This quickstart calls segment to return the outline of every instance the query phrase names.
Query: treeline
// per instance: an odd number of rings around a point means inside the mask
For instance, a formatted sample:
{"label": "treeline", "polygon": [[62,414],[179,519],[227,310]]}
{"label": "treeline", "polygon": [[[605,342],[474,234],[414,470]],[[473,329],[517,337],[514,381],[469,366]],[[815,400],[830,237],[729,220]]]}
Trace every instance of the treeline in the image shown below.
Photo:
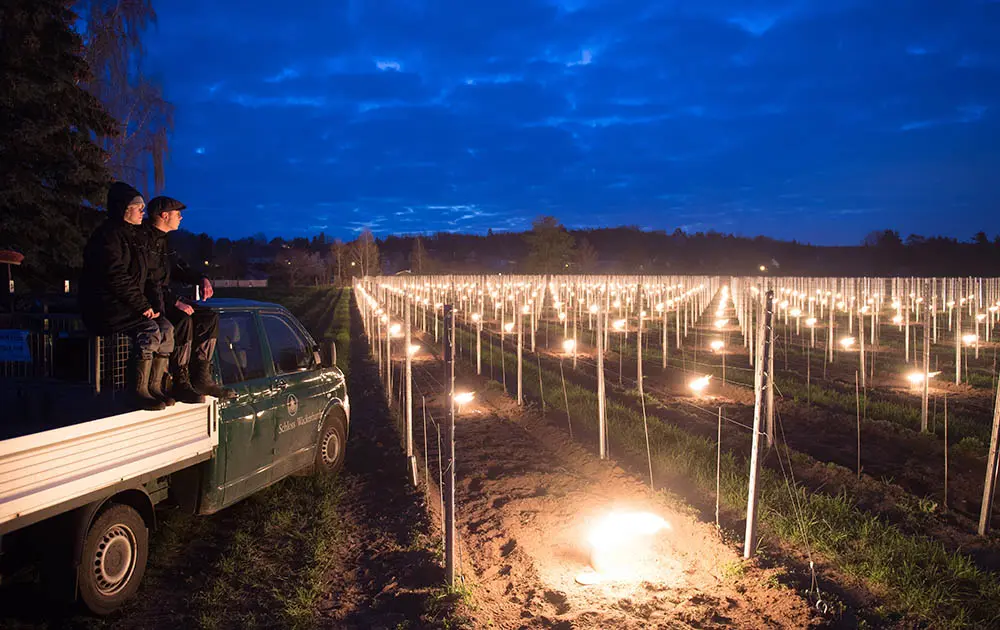
{"label": "treeline", "polygon": [[211,276],[233,278],[266,277],[279,284],[349,283],[351,276],[408,272],[417,274],[578,273],[750,275],[764,273],[773,275],[848,276],[931,276],[994,275],[1000,267],[1000,237],[989,238],[981,231],[966,242],[951,238],[911,235],[905,239],[890,229],[871,233],[858,246],[817,246],[762,237],[748,238],[714,232],[644,231],[632,226],[568,231],[552,217],[540,217],[529,232],[473,234],[440,233],[427,236],[389,236],[377,240],[366,230],[355,241],[345,242],[319,234],[310,238],[269,239],[263,235],[237,240],[180,232],[171,236],[177,250],[188,259],[207,263]]}

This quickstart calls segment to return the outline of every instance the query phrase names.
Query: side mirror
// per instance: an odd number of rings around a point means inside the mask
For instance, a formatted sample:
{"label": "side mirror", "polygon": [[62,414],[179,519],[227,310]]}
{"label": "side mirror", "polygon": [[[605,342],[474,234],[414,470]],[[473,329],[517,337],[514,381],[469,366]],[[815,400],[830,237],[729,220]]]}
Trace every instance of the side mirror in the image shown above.
{"label": "side mirror", "polygon": [[324,367],[335,367],[337,364],[337,351],[335,342],[331,340],[319,343],[318,352],[321,356],[322,360],[321,362]]}

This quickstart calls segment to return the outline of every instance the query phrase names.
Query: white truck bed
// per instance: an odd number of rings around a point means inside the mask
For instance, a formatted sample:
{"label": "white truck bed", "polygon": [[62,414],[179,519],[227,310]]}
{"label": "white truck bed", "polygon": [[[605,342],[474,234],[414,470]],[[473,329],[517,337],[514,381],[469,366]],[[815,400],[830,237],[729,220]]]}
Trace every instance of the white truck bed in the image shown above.
{"label": "white truck bed", "polygon": [[0,441],[0,535],[74,506],[75,501],[122,483],[160,472],[164,475],[182,464],[190,465],[209,459],[218,443],[218,413],[216,400],[210,398],[203,404],[180,403],[161,411],[134,411],[73,425]]}

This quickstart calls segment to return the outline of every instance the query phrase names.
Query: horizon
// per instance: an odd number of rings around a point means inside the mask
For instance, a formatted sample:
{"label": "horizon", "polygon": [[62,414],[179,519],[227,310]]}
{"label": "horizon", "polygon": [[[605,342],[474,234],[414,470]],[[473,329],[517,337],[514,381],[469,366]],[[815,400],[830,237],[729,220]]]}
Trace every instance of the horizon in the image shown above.
{"label": "horizon", "polygon": [[208,6],[186,0],[157,7],[158,24],[145,34],[148,64],[177,110],[164,193],[188,204],[190,230],[236,238],[259,232],[307,236],[323,231],[348,241],[366,226],[380,237],[393,233],[520,231],[539,215],[554,215],[572,230],[623,224],[654,230],[715,231],[824,245],[851,245],[875,229],[967,239],[977,231],[1000,232],[994,209],[1000,194],[997,106],[1000,102],[1000,2],[981,0],[899,6],[845,1],[834,5],[770,0],[746,6],[721,0],[690,7],[653,2],[539,1],[477,6],[396,2],[336,6],[307,1],[289,13],[257,1]]}

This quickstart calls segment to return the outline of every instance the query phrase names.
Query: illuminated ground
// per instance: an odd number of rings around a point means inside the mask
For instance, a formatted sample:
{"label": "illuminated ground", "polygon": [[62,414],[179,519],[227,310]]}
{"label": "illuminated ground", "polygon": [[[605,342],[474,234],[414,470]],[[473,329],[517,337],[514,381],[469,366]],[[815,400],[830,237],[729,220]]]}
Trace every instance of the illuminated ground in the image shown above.
{"label": "illuminated ground", "polygon": [[[678,509],[662,495],[655,496],[633,476],[607,462],[603,462],[534,412],[523,413],[502,392],[470,377],[460,378],[461,389],[476,389],[476,402],[465,407],[457,424],[458,528],[462,544],[462,563],[473,598],[475,627],[528,628],[776,627],[801,628],[817,623],[805,601],[762,569],[742,566],[735,551],[721,542],[715,528]],[[626,554],[634,579],[582,585],[576,577],[592,573],[587,536],[597,520],[616,508],[648,511],[662,516],[672,527],[652,538],[652,547]],[[436,418],[443,416],[438,396],[427,402]],[[548,419],[564,425],[565,415]]]}

